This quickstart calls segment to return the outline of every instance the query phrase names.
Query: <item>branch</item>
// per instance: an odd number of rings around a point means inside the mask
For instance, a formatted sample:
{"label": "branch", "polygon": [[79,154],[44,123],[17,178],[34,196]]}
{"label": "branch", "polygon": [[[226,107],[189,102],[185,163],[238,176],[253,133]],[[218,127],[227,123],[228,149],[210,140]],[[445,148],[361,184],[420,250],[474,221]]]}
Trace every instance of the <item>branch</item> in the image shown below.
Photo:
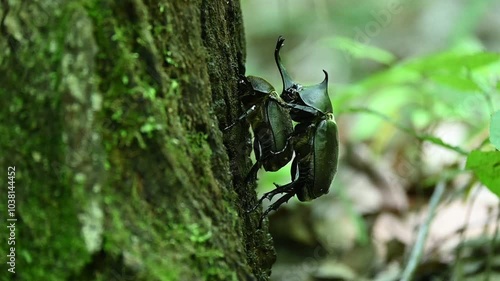
{"label": "branch", "polygon": [[434,191],[429,204],[429,210],[428,215],[425,221],[421,226],[419,230],[416,243],[412,250],[410,258],[402,276],[401,281],[408,281],[412,280],[412,278],[418,264],[419,264],[428,233],[430,225],[435,214],[436,209],[439,202],[444,192],[445,188],[445,184],[442,179],[438,184]]}

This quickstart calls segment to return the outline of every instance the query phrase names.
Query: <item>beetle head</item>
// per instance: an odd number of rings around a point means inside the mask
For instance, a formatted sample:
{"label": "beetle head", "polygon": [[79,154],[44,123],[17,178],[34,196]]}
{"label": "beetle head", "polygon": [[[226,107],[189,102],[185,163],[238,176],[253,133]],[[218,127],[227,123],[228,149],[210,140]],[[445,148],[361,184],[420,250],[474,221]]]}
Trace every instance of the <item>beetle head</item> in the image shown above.
{"label": "beetle head", "polygon": [[332,113],[333,111],[332,105],[328,93],[328,74],[324,69],[323,71],[325,75],[324,79],[321,83],[314,85],[302,87],[304,88],[299,92],[300,98],[305,105],[312,107],[324,113]]}
{"label": "beetle head", "polygon": [[290,103],[300,104],[312,107],[324,113],[333,112],[333,109],[328,94],[328,73],[323,70],[325,77],[321,83],[309,86],[303,86],[293,80],[282,63],[279,53],[283,45],[285,38],[279,36],[275,50],[275,59],[283,81],[283,90],[281,97],[285,102]]}

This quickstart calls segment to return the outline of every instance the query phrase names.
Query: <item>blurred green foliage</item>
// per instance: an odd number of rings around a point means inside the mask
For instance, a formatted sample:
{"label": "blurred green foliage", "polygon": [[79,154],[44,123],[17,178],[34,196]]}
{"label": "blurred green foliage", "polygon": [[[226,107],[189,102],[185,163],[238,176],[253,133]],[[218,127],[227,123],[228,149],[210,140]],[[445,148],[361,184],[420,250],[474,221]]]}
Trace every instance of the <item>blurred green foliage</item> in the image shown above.
{"label": "blurred green foliage", "polygon": [[[368,1],[358,4],[343,0],[335,1],[283,1],[242,0],[247,41],[247,74],[261,76],[270,81],[280,90],[281,82],[272,57],[275,41],[279,34],[287,39],[282,56],[292,75],[304,84],[313,84],[322,79],[321,69],[327,70],[331,77],[329,90],[340,129],[341,141],[368,143],[374,151],[381,154],[389,149],[395,136],[402,131],[414,138],[437,145],[466,156],[473,150],[494,151],[487,138],[477,145],[477,139],[483,138],[484,132],[490,128],[491,142],[498,149],[500,126],[498,114],[492,115],[498,108],[499,101],[500,55],[491,47],[500,46],[500,36],[495,35],[496,28],[490,27],[495,11],[500,10],[499,4],[491,0],[471,1],[461,3],[450,1]],[[438,136],[432,135],[432,129],[440,124],[449,122],[462,124],[467,130],[466,140],[458,144],[445,142]],[[273,188],[273,181],[282,184],[290,181],[289,165],[275,173],[259,173],[259,187],[262,192]],[[479,165],[472,169],[481,181],[488,186],[482,174],[488,172]],[[470,158],[471,164],[486,159]]]}
{"label": "blurred green foliage", "polygon": [[500,150],[500,111],[497,111],[492,115],[490,125],[490,140],[497,150]]}
{"label": "blurred green foliage", "polygon": [[[320,206],[334,204],[345,211],[341,214],[356,224],[355,242],[366,249],[372,239],[372,213],[362,213],[352,197],[370,197],[355,190],[358,184],[379,184],[362,180],[373,171],[363,171],[348,161],[347,149],[367,149],[373,168],[382,170],[382,177],[387,177],[388,184],[401,188],[411,202],[410,210],[403,210],[405,216],[420,208],[429,195],[424,188],[433,188],[439,180],[449,182],[454,195],[465,197],[472,194],[471,189],[480,183],[500,197],[500,64],[499,1],[487,0],[470,1],[436,0],[411,1],[407,0],[370,0],[359,2],[343,0],[242,0],[247,46],[246,74],[266,78],[280,93],[282,82],[273,58],[274,45],[280,34],[286,39],[281,58],[294,79],[304,85],[315,84],[322,80],[322,68],[329,73],[329,92],[333,105],[341,142],[339,171],[330,190],[336,197],[322,198],[305,208],[295,205],[275,217],[275,223],[293,233],[294,223],[286,220],[288,216],[295,220],[300,216],[307,217],[307,231],[316,231],[313,225],[330,223],[313,221],[325,219],[308,214],[324,211]],[[273,183],[285,184],[291,181],[290,164],[275,173],[259,171],[258,192],[263,193],[274,188]],[[279,258],[286,266],[285,274],[295,268],[301,273],[303,264],[286,264],[289,253],[287,248]],[[347,227],[342,217],[331,229]],[[363,266],[362,274],[366,274],[367,267]],[[295,249],[298,245],[294,244],[288,248]],[[398,171],[398,165],[402,165],[402,172]],[[346,178],[359,178],[362,182]],[[293,239],[293,234],[288,234],[287,238]],[[283,276],[275,274],[278,281]],[[463,173],[474,177],[462,177]]]}

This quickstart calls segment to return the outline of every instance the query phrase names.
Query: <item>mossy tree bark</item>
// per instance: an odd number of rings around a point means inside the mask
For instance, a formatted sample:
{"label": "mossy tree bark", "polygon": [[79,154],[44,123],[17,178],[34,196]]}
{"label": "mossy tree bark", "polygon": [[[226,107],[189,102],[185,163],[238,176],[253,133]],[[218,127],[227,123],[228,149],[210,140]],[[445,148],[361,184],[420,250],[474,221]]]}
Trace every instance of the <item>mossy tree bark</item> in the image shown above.
{"label": "mossy tree bark", "polygon": [[[239,125],[224,136],[219,128],[229,124],[241,111],[237,96],[237,76],[244,74],[244,42],[239,1],[154,1],[146,0],[12,1],[1,1],[0,56],[1,88],[0,158],[5,184],[8,165],[16,167],[16,280],[267,280],[274,257],[271,240],[266,231],[256,230],[258,214],[247,215],[245,210],[255,203],[255,186],[245,185],[242,180],[251,165],[248,155],[250,150],[248,128]],[[7,193],[2,187],[1,213],[6,214]],[[0,274],[2,280],[15,279],[5,271]],[[8,245],[4,241],[0,245],[1,253],[6,253]],[[6,240],[7,231],[2,231],[2,241]]]}

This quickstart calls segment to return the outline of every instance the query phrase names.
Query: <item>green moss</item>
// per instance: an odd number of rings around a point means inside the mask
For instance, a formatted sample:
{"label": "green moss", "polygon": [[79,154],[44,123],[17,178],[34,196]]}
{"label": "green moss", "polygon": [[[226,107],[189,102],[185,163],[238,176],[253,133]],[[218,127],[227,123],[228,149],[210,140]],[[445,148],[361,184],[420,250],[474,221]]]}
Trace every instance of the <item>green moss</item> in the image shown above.
{"label": "green moss", "polygon": [[[140,157],[147,160],[149,154],[155,150],[176,152],[180,155],[170,155],[175,159],[182,159],[187,157],[180,147],[185,141],[176,122],[167,116],[177,116],[176,101],[180,95],[177,81],[172,81],[167,93],[163,96],[161,85],[151,77],[149,69],[153,66],[145,63],[138,50],[145,46],[152,45],[141,34],[140,26],[121,19],[121,8],[109,7],[117,13],[109,17],[96,15],[93,19],[97,27],[95,31],[102,56],[99,87],[104,92],[103,109],[100,120],[111,120],[103,129],[103,138],[109,159],[108,168],[114,172],[103,191],[105,195],[105,209],[108,215],[104,240],[104,248],[107,253],[116,257],[125,255],[124,266],[137,269],[136,277],[146,280],[179,280],[180,272],[186,270],[176,266],[177,262],[172,259],[177,247],[187,238],[185,229],[175,235],[169,235],[169,239],[165,239],[165,233],[176,233],[164,222],[159,222],[158,218],[172,216],[166,213],[166,209],[156,208],[144,201],[143,181],[156,176],[138,176],[130,172],[136,170],[130,166],[139,155],[134,154],[138,147],[145,152]],[[92,1],[88,9],[102,9],[102,1]],[[148,174],[159,168],[147,168],[154,163],[148,163],[143,172]],[[115,65],[110,72],[105,66],[110,64]],[[115,190],[113,186],[121,186],[121,190]],[[157,139],[165,140],[162,144],[157,143]],[[109,37],[113,38],[112,42],[106,41]],[[168,253],[161,256],[154,253]]]}
{"label": "green moss", "polygon": [[[202,41],[188,38],[176,30],[182,25],[201,36],[200,24],[172,17],[180,9],[188,8],[195,13],[200,13],[199,6],[168,1],[160,2],[83,0],[67,2],[47,1],[11,9],[27,11],[17,15],[23,30],[6,30],[16,35],[14,44],[0,37],[0,46],[4,51],[0,68],[3,74],[0,93],[5,111],[0,113],[0,150],[10,152],[7,156],[0,155],[2,166],[15,164],[19,171],[19,234],[18,260],[21,280],[112,280],[118,278],[140,280],[235,280],[235,261],[241,262],[247,271],[244,249],[235,229],[240,229],[238,214],[234,207],[235,195],[229,185],[227,167],[227,159],[213,115],[209,110],[211,95],[206,67],[198,62],[205,59],[205,48]],[[0,243],[0,250],[4,252],[6,245]],[[148,9],[143,5],[156,5]]]}
{"label": "green moss", "polygon": [[[91,257],[86,249],[79,222],[77,219],[80,209],[73,201],[85,202],[85,198],[73,191],[81,187],[73,185],[74,174],[65,165],[66,146],[61,136],[64,130],[61,82],[59,77],[63,77],[61,66],[66,44],[65,34],[74,20],[73,16],[77,11],[74,6],[66,6],[53,3],[39,3],[38,8],[23,6],[23,13],[16,17],[8,18],[17,23],[10,26],[23,26],[23,30],[6,30],[17,35],[10,38],[10,46],[3,36],[0,42],[3,51],[0,71],[5,74],[0,82],[5,90],[2,94],[2,100],[8,102],[10,106],[1,105],[8,110],[0,112],[0,131],[2,135],[0,142],[0,150],[7,153],[0,158],[2,168],[14,164],[17,170],[16,181],[17,208],[16,213],[18,219],[17,230],[17,279],[22,280],[64,280],[73,272],[79,271]],[[0,208],[6,209],[4,199],[0,203]],[[0,246],[1,252],[6,252],[5,243]],[[11,3],[11,9],[16,10],[20,8]],[[47,9],[51,11],[51,16],[45,13]]]}
{"label": "green moss", "polygon": [[207,143],[208,135],[200,132],[191,132],[193,133],[188,133],[187,138],[188,144],[190,148],[190,153],[193,155],[197,155],[200,159],[201,165],[206,167],[210,167],[211,150]]}

